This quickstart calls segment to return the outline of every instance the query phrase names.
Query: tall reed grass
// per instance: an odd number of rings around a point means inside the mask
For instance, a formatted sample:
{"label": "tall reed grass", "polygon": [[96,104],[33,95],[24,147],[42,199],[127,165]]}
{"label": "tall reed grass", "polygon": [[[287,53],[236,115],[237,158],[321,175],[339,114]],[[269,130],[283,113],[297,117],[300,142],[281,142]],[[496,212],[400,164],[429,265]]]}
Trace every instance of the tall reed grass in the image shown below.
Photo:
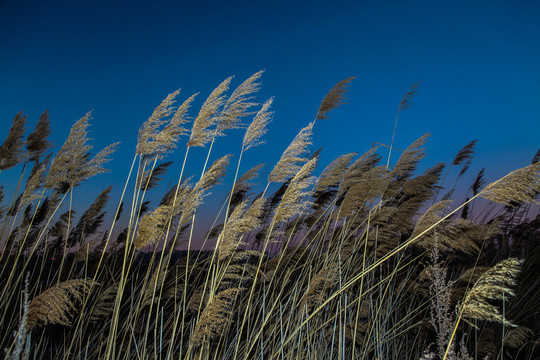
{"label": "tall reed grass", "polygon": [[[302,128],[267,175],[265,191],[255,194],[252,182],[260,177],[262,165],[246,170],[241,160],[262,143],[273,115],[272,100],[256,101],[262,70],[232,89],[232,76],[219,84],[194,112],[199,93],[182,99],[179,90],[168,95],[141,126],[131,168],[112,213],[105,214],[112,187],[106,187],[79,217],[74,210],[77,199],[73,192],[92,176],[102,176],[118,144],[114,143],[93,155],[87,131],[92,115],[88,113],[74,124],[65,142],[54,155],[43,156],[50,151],[48,112],[43,114],[25,141],[26,117],[19,112],[0,150],[0,172],[22,170],[14,193],[2,194],[2,252],[0,256],[0,342],[6,359],[469,359],[536,358],[540,338],[537,272],[540,268],[539,235],[540,218],[534,204],[540,192],[540,165],[537,154],[531,164],[485,186],[484,169],[478,175],[464,201],[452,201],[452,192],[473,159],[475,140],[464,146],[448,166],[439,163],[421,174],[417,172],[428,136],[424,135],[404,150],[395,149],[392,141],[387,150],[373,147],[363,154],[344,154],[319,171],[319,153],[311,150],[313,131],[343,102],[352,78],[339,81],[324,98],[312,121]],[[232,183],[213,226],[203,239],[210,252],[194,246],[198,211],[212,189],[220,184],[228,170]],[[184,161],[174,183],[158,202],[149,202],[146,193],[166,177],[171,162],[164,160],[173,153]],[[245,132],[237,154],[215,154],[214,144],[232,130]],[[188,156],[195,146],[208,152],[199,177],[185,177]],[[419,86],[415,83],[402,97],[396,118],[410,107]],[[460,170],[452,185],[446,185],[452,166]],[[396,164],[390,164],[390,152],[401,152]],[[188,251],[176,251],[182,243]]]}

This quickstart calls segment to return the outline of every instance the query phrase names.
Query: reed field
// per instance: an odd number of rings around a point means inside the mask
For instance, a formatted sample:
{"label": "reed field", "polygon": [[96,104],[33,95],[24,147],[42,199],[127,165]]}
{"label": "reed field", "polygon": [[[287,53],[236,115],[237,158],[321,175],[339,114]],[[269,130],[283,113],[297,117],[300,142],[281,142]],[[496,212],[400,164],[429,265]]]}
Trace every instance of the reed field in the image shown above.
{"label": "reed field", "polygon": [[[53,149],[48,139],[51,129],[47,111],[37,120],[18,112],[0,149],[0,180],[7,174],[19,181],[13,193],[0,192],[0,352],[5,359],[452,359],[535,359],[540,357],[540,219],[537,202],[540,191],[540,153],[529,164],[489,184],[482,169],[466,194],[457,194],[456,185],[469,168],[475,152],[475,140],[464,146],[453,159],[444,159],[421,174],[417,169],[428,135],[423,135],[403,150],[395,149],[392,143],[375,147],[359,144],[367,153],[347,153],[324,165],[311,139],[319,122],[328,121],[333,109],[343,104],[352,78],[340,81],[324,96],[311,124],[304,124],[276,164],[245,168],[242,156],[257,152],[273,116],[272,99],[257,99],[262,71],[241,82],[228,77],[209,94],[186,95],[177,91],[168,95],[140,127],[130,172],[126,174],[120,198],[112,198],[105,174],[118,143],[95,152],[88,137],[91,112],[75,122],[64,144]],[[77,195],[86,180],[98,175],[104,188],[87,210],[78,208]],[[201,205],[209,201],[224,204],[202,240],[197,238]],[[230,154],[218,154],[214,143],[229,141],[222,136],[230,132],[244,133],[241,144],[229,144]],[[208,153],[199,171],[185,169],[194,148]],[[418,90],[414,83],[400,101],[396,118],[408,109]],[[150,199],[149,189],[161,190],[164,178],[173,183],[158,199]],[[228,184],[225,199],[209,194],[223,183]],[[183,164],[179,173],[167,172],[173,158]]]}

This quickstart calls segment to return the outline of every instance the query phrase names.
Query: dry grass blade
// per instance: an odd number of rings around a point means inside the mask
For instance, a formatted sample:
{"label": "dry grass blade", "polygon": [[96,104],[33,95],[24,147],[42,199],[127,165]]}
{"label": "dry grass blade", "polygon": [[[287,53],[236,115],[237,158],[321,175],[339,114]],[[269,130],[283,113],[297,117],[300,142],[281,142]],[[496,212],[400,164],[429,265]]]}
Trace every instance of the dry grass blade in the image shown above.
{"label": "dry grass blade", "polygon": [[311,139],[314,122],[313,122],[301,130],[282,155],[280,159],[271,172],[268,178],[270,182],[283,182],[289,179],[295,175],[301,167],[300,163],[305,162],[305,155],[308,150],[308,146],[312,144]]}
{"label": "dry grass blade", "polygon": [[540,163],[536,163],[512,172],[500,179],[494,182],[489,184],[480,191],[477,195],[494,202],[506,205],[515,205],[515,203],[531,203],[536,202],[536,198],[540,192]]}
{"label": "dry grass blade", "polygon": [[80,279],[69,280],[58,284],[46,290],[36,297],[30,302],[28,314],[28,324],[30,329],[39,324],[45,325],[49,324],[70,325],[70,320],[76,307],[76,302],[81,302],[84,294],[88,292],[92,285],[99,285],[90,278]]}
{"label": "dry grass blade", "polygon": [[23,153],[22,147],[24,143],[23,139],[27,115],[23,117],[22,112],[18,112],[15,117],[6,139],[0,146],[0,170],[8,169],[17,165],[21,160]]}
{"label": "dry grass blade", "polygon": [[316,116],[316,120],[324,119],[328,118],[327,113],[331,110],[337,107],[343,103],[345,93],[349,84],[355,77],[351,77],[346,79],[339,81],[327,94],[322,101]]}

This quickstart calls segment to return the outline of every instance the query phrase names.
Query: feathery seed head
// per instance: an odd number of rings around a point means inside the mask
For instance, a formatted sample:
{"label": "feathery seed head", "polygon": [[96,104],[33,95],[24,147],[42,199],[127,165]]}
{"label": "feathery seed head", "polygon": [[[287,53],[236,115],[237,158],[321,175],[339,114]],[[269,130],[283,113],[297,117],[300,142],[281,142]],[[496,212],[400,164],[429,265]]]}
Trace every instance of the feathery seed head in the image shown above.
{"label": "feathery seed head", "polygon": [[339,82],[329,91],[322,101],[316,116],[316,120],[324,119],[328,118],[327,113],[331,110],[337,107],[343,103],[345,93],[349,84],[355,77],[350,77]]}
{"label": "feathery seed head", "polygon": [[201,147],[206,145],[212,138],[213,131],[210,129],[219,119],[218,113],[225,101],[225,97],[224,93],[228,90],[232,77],[229,77],[216,87],[205,101],[193,123],[190,137],[187,146]]}
{"label": "feathery seed head", "polygon": [[15,117],[6,139],[0,146],[0,170],[8,169],[17,165],[21,160],[23,153],[23,146],[24,142],[23,139],[27,115],[23,117],[22,112],[18,112]]}
{"label": "feathery seed head", "polygon": [[272,114],[273,116],[273,111],[269,111],[270,106],[273,102],[273,97],[266,101],[256,115],[254,119],[248,127],[244,136],[243,141],[243,146],[245,151],[251,148],[259,145],[263,143],[260,139],[267,131],[266,127],[271,120]]}
{"label": "feathery seed head", "polygon": [[302,129],[284,152],[272,171],[268,178],[269,182],[283,182],[291,178],[298,172],[302,165],[299,165],[305,161],[305,154],[308,150],[308,146],[312,144],[311,139],[314,122],[311,122],[309,125]]}

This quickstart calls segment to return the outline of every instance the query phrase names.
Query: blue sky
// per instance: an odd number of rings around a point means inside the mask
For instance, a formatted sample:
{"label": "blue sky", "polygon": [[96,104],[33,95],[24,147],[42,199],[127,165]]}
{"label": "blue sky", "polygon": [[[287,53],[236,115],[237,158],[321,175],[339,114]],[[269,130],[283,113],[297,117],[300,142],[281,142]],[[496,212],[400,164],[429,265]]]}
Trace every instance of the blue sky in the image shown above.
{"label": "blue sky", "polygon": [[[356,75],[348,94],[348,102],[316,124],[313,149],[322,147],[321,168],[343,153],[367,151],[374,141],[389,144],[399,101],[410,85],[422,80],[413,108],[400,115],[394,146],[404,148],[426,132],[431,133],[421,171],[439,162],[450,162],[459,149],[473,139],[478,139],[476,158],[463,186],[467,188],[479,169],[486,167],[487,179],[493,180],[529,163],[540,144],[540,2],[531,1],[230,1],[63,1],[0,0],[0,142],[4,139],[14,115],[23,109],[31,129],[42,112],[49,109],[53,133],[50,139],[60,148],[73,123],[93,108],[94,118],[90,129],[96,151],[115,141],[122,142],[110,166],[112,173],[93,178],[76,190],[81,195],[79,212],[106,186],[114,184],[113,199],[117,199],[128,172],[136,144],[139,127],[168,93],[182,87],[181,101],[196,92],[202,92],[192,111],[193,116],[212,89],[228,76],[235,75],[233,87],[258,70],[265,69],[258,98],[261,102],[273,95],[275,115],[264,145],[245,154],[242,171],[264,161],[268,172],[297,132],[312,120],[323,97],[337,81]],[[219,141],[213,158],[229,153],[238,154],[242,132],[238,131]],[[185,151],[184,140],[176,153],[166,158],[175,162],[164,182],[175,181]],[[188,172],[195,174],[200,172],[206,151],[198,149],[188,161]],[[20,174],[16,169],[0,173],[0,181],[9,188]],[[151,197],[159,199],[163,193],[155,190]]]}

